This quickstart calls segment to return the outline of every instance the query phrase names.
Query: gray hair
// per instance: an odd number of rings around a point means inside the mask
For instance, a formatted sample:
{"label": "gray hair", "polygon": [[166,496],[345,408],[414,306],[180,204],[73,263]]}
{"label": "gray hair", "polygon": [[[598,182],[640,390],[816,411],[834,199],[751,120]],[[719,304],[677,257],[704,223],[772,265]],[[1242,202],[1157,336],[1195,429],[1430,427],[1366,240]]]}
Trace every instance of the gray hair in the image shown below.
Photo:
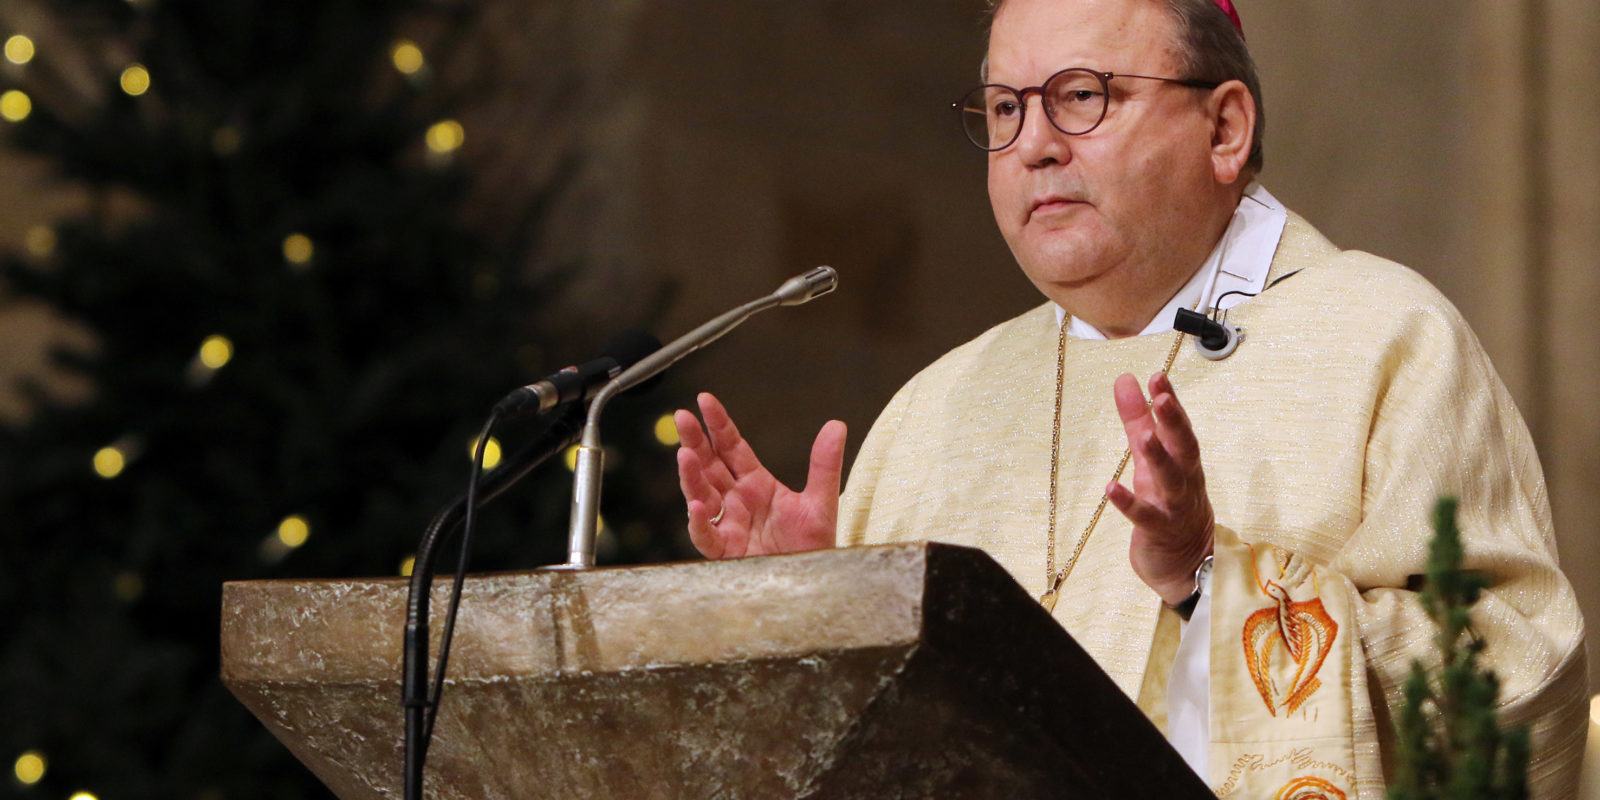
{"label": "gray hair", "polygon": [[[1182,66],[1182,78],[1220,83],[1235,79],[1244,83],[1254,101],[1256,110],[1252,148],[1245,167],[1258,174],[1264,165],[1264,138],[1266,118],[1258,73],[1242,33],[1213,0],[1161,0],[1174,21],[1179,32],[1176,51]],[[988,0],[988,19],[990,26],[1006,0]],[[987,81],[988,64],[986,57],[982,66],[983,80]]]}

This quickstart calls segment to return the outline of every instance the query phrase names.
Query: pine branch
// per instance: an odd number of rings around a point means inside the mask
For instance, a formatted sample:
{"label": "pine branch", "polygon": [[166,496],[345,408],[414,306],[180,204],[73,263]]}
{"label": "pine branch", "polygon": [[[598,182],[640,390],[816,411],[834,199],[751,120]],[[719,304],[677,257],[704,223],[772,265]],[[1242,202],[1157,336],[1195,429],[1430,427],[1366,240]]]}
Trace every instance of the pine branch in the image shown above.
{"label": "pine branch", "polygon": [[1494,710],[1500,684],[1492,672],[1480,669],[1476,661],[1485,644],[1472,630],[1469,611],[1488,583],[1481,574],[1462,568],[1465,556],[1457,523],[1457,500],[1443,497],[1435,507],[1425,584],[1419,599],[1438,631],[1435,640],[1442,664],[1432,678],[1421,662],[1414,662],[1404,689],[1405,702],[1396,724],[1398,738],[1396,780],[1389,790],[1389,800],[1520,800],[1527,797],[1528,736],[1525,727],[1502,736]]}

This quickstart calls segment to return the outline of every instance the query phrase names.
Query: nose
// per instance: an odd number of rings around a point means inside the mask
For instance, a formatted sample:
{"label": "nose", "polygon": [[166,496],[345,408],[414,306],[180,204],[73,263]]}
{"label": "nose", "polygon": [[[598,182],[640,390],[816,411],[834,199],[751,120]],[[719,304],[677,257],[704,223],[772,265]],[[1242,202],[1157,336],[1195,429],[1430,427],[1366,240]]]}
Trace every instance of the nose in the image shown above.
{"label": "nose", "polygon": [[1018,158],[1031,167],[1040,167],[1071,161],[1070,137],[1055,127],[1048,118],[1044,108],[1043,96],[1025,98],[1027,105],[1018,136],[1012,145]]}

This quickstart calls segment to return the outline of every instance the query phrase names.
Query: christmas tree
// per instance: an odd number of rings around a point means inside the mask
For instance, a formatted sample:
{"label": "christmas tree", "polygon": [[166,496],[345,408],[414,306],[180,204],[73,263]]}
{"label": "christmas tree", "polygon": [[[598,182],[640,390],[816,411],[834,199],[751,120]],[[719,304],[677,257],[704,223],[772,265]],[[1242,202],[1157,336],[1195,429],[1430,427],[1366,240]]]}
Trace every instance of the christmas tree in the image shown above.
{"label": "christmas tree", "polygon": [[1485,643],[1471,631],[1469,612],[1486,583],[1482,576],[1462,568],[1464,554],[1456,521],[1456,500],[1440,499],[1434,514],[1435,536],[1431,543],[1421,602],[1439,631],[1436,641],[1443,663],[1434,677],[1416,661],[1404,688],[1405,702],[1397,721],[1399,760],[1395,784],[1388,789],[1389,800],[1521,800],[1527,797],[1528,732],[1524,727],[1502,734],[1497,723],[1495,707],[1499,686],[1492,672],[1480,670],[1476,660]]}
{"label": "christmas tree", "polygon": [[[3,289],[10,297],[43,301],[94,336],[93,348],[57,353],[58,367],[89,379],[92,397],[67,403],[34,386],[29,418],[0,426],[0,681],[6,697],[0,751],[17,774],[0,792],[19,797],[65,797],[78,790],[109,798],[302,798],[328,795],[219,684],[217,658],[220,588],[224,580],[397,574],[433,513],[464,488],[471,440],[492,403],[512,387],[595,353],[600,342],[567,341],[528,322],[559,299],[561,270],[538,268],[538,236],[514,243],[490,241],[462,218],[470,178],[455,95],[438,75],[471,17],[465,7],[404,0],[62,0],[47,5],[58,53],[2,18],[9,67],[0,80],[0,110],[10,147],[48,160],[56,175],[88,196],[87,210],[30,234],[28,250],[3,258]],[[608,415],[607,442],[629,457],[611,459],[606,508],[615,562],[683,556],[671,450],[655,440],[655,424],[670,404],[620,400]],[[472,558],[477,569],[523,568],[562,560],[570,475],[553,464],[485,513]],[[555,180],[526,213],[534,224],[561,184]]]}

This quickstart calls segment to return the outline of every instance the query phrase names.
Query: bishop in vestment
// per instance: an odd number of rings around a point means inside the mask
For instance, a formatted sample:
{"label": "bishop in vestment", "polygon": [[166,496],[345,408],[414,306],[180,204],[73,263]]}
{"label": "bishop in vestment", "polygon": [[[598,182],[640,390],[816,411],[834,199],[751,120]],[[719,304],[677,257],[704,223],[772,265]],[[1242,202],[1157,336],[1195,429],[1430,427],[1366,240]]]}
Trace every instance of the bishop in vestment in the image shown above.
{"label": "bishop in vestment", "polygon": [[[1048,301],[947,354],[904,385],[870,430],[839,499],[844,426],[830,422],[818,435],[806,490],[793,493],[766,472],[715,398],[701,396],[703,423],[680,411],[680,474],[695,542],[711,558],[926,538],[984,548],[1040,599],[1222,797],[1380,798],[1392,758],[1392,723],[1411,660],[1431,658],[1433,631],[1413,593],[1426,560],[1428,510],[1439,495],[1458,496],[1467,563],[1493,580],[1472,615],[1502,687],[1501,721],[1532,726],[1534,797],[1572,794],[1585,735],[1583,629],[1572,588],[1558,569],[1545,485],[1526,428],[1478,342],[1454,308],[1422,278],[1398,264],[1335,247],[1254,180],[1262,165],[1260,91],[1232,6],[1224,0],[1002,0],[994,18],[983,84],[959,107],[971,139],[989,154],[989,192],[997,222],[1020,265]],[[1206,310],[1243,331],[1243,341],[1220,359],[1171,329],[1178,309]]]}

